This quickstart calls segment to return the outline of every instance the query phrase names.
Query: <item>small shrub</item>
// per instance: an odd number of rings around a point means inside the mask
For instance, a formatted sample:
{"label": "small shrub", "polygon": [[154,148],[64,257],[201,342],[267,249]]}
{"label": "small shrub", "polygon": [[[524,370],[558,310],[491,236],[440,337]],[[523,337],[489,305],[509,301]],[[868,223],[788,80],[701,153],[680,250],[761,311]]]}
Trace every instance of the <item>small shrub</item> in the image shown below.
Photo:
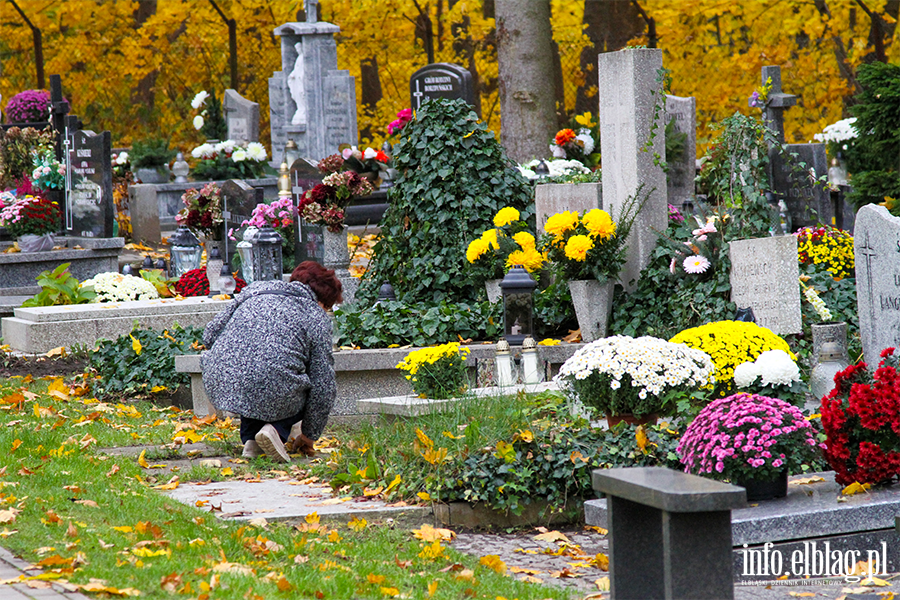
{"label": "small shrub", "polygon": [[23,303],[22,307],[34,307],[77,304],[89,303],[96,295],[91,287],[81,287],[81,283],[67,271],[71,263],[62,263],[52,271],[44,271],[36,278],[38,283],[42,288],[41,292]]}
{"label": "small shrub", "polygon": [[172,328],[162,331],[134,328],[130,334],[121,336],[114,340],[102,340],[91,356],[91,365],[97,372],[102,380],[98,390],[98,395],[112,394],[157,393],[167,390],[174,391],[178,386],[189,382],[188,374],[175,372],[174,357],[178,355],[199,353],[202,348],[202,329],[195,327],[184,328],[176,323]]}

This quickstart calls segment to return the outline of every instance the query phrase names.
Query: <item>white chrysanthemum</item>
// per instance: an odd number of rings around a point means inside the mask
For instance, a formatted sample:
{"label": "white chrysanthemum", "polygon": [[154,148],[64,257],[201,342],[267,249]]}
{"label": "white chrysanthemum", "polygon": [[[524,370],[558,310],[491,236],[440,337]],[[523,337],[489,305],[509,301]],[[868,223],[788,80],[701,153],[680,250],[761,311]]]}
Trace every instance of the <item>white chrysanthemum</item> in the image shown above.
{"label": "white chrysanthemum", "polygon": [[267,156],[267,152],[265,148],[261,143],[255,142],[250,142],[246,148],[247,157],[252,160],[261,162],[266,160]]}
{"label": "white chrysanthemum", "polygon": [[141,278],[112,272],[98,274],[93,278],[81,283],[82,287],[92,287],[97,295],[91,302],[113,302],[143,300],[150,300],[159,298],[159,294],[153,284]]}
{"label": "white chrysanthemum", "polygon": [[117,165],[123,165],[127,163],[129,159],[129,157],[128,152],[122,152],[117,155],[115,163],[116,162]]}
{"label": "white chrysanthemum", "polygon": [[198,115],[193,118],[193,125],[196,130],[201,130],[204,125],[204,120],[203,116],[199,115]]}
{"label": "white chrysanthemum", "polygon": [[755,361],[756,365],[759,367],[762,380],[762,385],[784,385],[789,386],[796,382],[800,381],[800,372],[798,366],[785,351],[778,349],[766,351],[760,354]]}
{"label": "white chrysanthemum", "polygon": [[558,158],[565,158],[566,156],[565,150],[555,144],[551,144],[549,147],[551,151],[553,157]]}
{"label": "white chrysanthemum", "polygon": [[857,119],[854,117],[852,118],[843,119],[825,127],[823,133],[815,134],[814,138],[816,141],[825,143],[832,142],[836,143],[846,141],[857,137],[857,132],[855,126]]}
{"label": "white chrysanthemum", "polygon": [[575,139],[581,142],[583,147],[583,151],[586,156],[592,153],[595,145],[592,137],[588,134],[578,134]]}
{"label": "white chrysanthemum", "polygon": [[537,177],[536,173],[532,170],[521,165],[518,165],[517,167],[522,176],[529,180],[536,179]]}
{"label": "white chrysanthemum", "polygon": [[236,141],[229,139],[223,141],[216,144],[215,149],[217,153],[232,153],[237,145]]}
{"label": "white chrysanthemum", "polygon": [[204,143],[197,147],[192,150],[191,154],[194,158],[203,159],[209,159],[214,157],[216,153],[215,147],[208,143]]}
{"label": "white chrysanthemum", "polygon": [[740,388],[745,388],[754,383],[761,374],[759,366],[754,361],[743,363],[735,367],[733,376],[735,384]]}
{"label": "white chrysanthemum", "polygon": [[234,151],[232,155],[232,160],[235,162],[241,162],[247,159],[247,154],[245,150],[239,148]]}
{"label": "white chrysanthemum", "polygon": [[819,296],[814,288],[808,287],[804,289],[804,295],[816,311],[820,318],[824,321],[831,321],[833,317],[832,313],[827,307],[824,301]]}
{"label": "white chrysanthemum", "polygon": [[205,100],[210,96],[205,90],[196,94],[191,103],[192,108],[197,109],[205,103]]}

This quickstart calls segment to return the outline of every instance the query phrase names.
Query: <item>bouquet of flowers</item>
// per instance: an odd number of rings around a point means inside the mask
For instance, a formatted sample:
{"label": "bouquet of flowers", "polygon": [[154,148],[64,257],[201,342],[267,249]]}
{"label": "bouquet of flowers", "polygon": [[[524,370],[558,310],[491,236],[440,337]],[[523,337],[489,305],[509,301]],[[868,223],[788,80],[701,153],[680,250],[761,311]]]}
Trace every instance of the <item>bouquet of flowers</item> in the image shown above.
{"label": "bouquet of flowers", "polygon": [[900,375],[898,371],[898,359],[894,348],[887,348],[881,354],[882,361],[873,374],[867,370],[867,364],[862,361],[835,375],[835,388],[822,400],[821,421],[826,437],[825,458],[835,473],[835,479],[839,484],[848,485],[854,482],[875,484],[889,482],[900,476]]}
{"label": "bouquet of flowers", "polygon": [[17,94],[11,98],[6,106],[5,113],[9,122],[14,123],[45,122],[49,120],[50,98],[50,94],[45,90],[27,90]]}
{"label": "bouquet of flowers", "polygon": [[527,225],[520,217],[519,211],[511,207],[504,207],[498,211],[493,220],[495,228],[483,232],[481,236],[470,242],[466,252],[466,259],[476,270],[480,271],[484,279],[499,279],[515,265],[522,265],[529,273],[538,272],[548,257],[537,250],[535,236],[527,230]]}
{"label": "bouquet of flowers", "polygon": [[43,149],[34,153],[33,160],[34,169],[31,176],[34,185],[41,190],[54,189],[63,189],[65,185],[65,177],[66,169],[65,165],[56,160],[55,156],[52,150],[48,149]]}
{"label": "bouquet of flowers", "polygon": [[586,166],[596,164],[596,160],[592,159],[592,155],[594,154],[595,142],[590,130],[586,128],[579,129],[577,133],[572,129],[567,128],[558,131],[549,147],[554,158],[573,160],[580,162]]}
{"label": "bouquet of flowers", "polygon": [[701,350],[710,355],[715,365],[716,371],[715,375],[717,395],[723,397],[732,389],[734,382],[734,372],[736,367],[744,363],[754,361],[766,350],[781,350],[794,358],[786,341],[769,330],[750,322],[734,321],[727,320],[710,323],[682,331],[673,337],[670,341]]}
{"label": "bouquet of flowers", "polygon": [[339,148],[344,162],[342,166],[357,173],[367,173],[385,171],[390,167],[390,157],[381,150],[376,150],[370,147],[361,152],[356,146],[345,144]]}
{"label": "bouquet of flowers", "polygon": [[797,237],[798,249],[798,259],[801,266],[815,265],[825,269],[831,273],[835,280],[855,276],[854,243],[853,237],[849,232],[828,226],[802,228],[793,234]]}
{"label": "bouquet of flowers", "polygon": [[815,140],[826,144],[829,156],[838,157],[841,153],[841,151],[848,150],[852,141],[856,139],[858,135],[855,125],[857,118],[851,118],[843,119],[825,127],[822,133],[818,133],[813,136]]}
{"label": "bouquet of flowers", "polygon": [[182,201],[185,206],[176,216],[176,222],[180,225],[184,225],[204,234],[207,239],[217,240],[221,239],[224,222],[222,211],[222,199],[221,188],[213,182],[207,184],[200,190],[193,188],[187,190],[182,196]]}
{"label": "bouquet of flowers", "polygon": [[214,91],[211,95],[204,90],[195,95],[191,103],[192,108],[200,112],[193,118],[193,125],[195,129],[201,131],[206,138],[210,140],[217,140],[227,138],[227,126],[222,111],[221,103],[217,98]]}
{"label": "bouquet of flowers", "polygon": [[742,363],[734,368],[734,382],[737,388],[745,392],[751,392],[776,397],[795,405],[801,405],[805,400],[806,387],[802,384],[800,370],[793,358],[782,349],[763,351],[755,360]]}
{"label": "bouquet of flowers", "polygon": [[82,282],[81,286],[93,289],[96,295],[90,302],[94,303],[131,301],[158,299],[160,296],[154,284],[139,277],[110,272],[97,274],[94,278]]}
{"label": "bouquet of flowers", "polygon": [[637,417],[657,413],[673,413],[682,399],[702,387],[714,383],[714,365],[706,353],[686,346],[651,337],[634,338],[618,335],[597,340],[581,348],[563,364],[554,380],[566,389],[567,393],[601,413],[613,415],[631,414]]}
{"label": "bouquet of flowers", "polygon": [[407,108],[397,112],[397,119],[388,125],[388,132],[390,136],[398,132],[409,122],[414,118],[414,114],[411,108]]}
{"label": "bouquet of flowers", "polygon": [[12,200],[9,195],[4,202],[5,206],[0,211],[0,221],[6,228],[11,237],[15,238],[27,235],[35,235],[39,236],[56,232],[60,226],[60,210],[56,203],[46,198],[28,195]]}
{"label": "bouquet of flowers", "polygon": [[113,175],[116,178],[125,178],[131,169],[130,157],[128,152],[124,151],[119,153],[113,153],[111,156],[111,160]]}
{"label": "bouquet of flowers", "polygon": [[802,465],[817,458],[819,445],[816,439],[816,431],[798,408],[782,400],[753,394],[739,393],[728,397],[717,399],[704,408],[688,427],[680,441],[677,452],[686,472],[734,481],[761,480],[772,479],[782,471],[799,472]]}
{"label": "bouquet of flowers", "polygon": [[227,140],[215,144],[205,143],[193,149],[191,155],[199,160],[192,170],[192,176],[199,180],[248,179],[259,178],[265,173],[268,166],[266,148],[256,141],[241,145],[233,140]]}
{"label": "bouquet of flowers", "polygon": [[[184,297],[201,296],[208,296],[210,289],[205,267],[191,270],[183,274],[175,284],[175,289],[178,294]],[[235,277],[236,284],[235,293],[239,293],[247,285],[245,280],[239,277]]]}
{"label": "bouquet of flowers", "polygon": [[[273,227],[282,236],[283,271],[287,273],[293,271],[295,256],[294,250],[295,246],[296,232],[294,228],[293,209],[291,197],[283,197],[275,200],[270,203],[260,203],[252,211],[251,218],[242,222],[242,232],[246,232],[246,228],[254,227],[258,229],[266,225]],[[229,230],[228,235],[231,240],[242,239],[244,234],[236,236],[234,230]],[[232,257],[232,266],[236,267],[239,263],[239,254],[236,260]]]}
{"label": "bouquet of flowers", "polygon": [[395,367],[407,372],[406,379],[410,381],[412,388],[421,398],[444,399],[456,397],[465,392],[468,386],[468,381],[465,363],[466,357],[469,353],[469,348],[460,348],[458,341],[441,345],[419,349],[411,352]]}
{"label": "bouquet of flowers", "polygon": [[339,232],[343,226],[344,216],[344,210],[352,198],[371,194],[374,189],[370,182],[353,171],[342,171],[333,173],[325,177],[322,182],[304,193],[298,206],[301,218],[307,222],[313,224],[323,225],[333,232]]}
{"label": "bouquet of flowers", "polygon": [[670,247],[674,255],[671,259],[669,269],[671,274],[679,277],[700,278],[704,279],[715,276],[718,267],[722,258],[722,249],[725,243],[723,233],[718,230],[716,226],[717,216],[708,217],[705,223],[695,217],[699,227],[691,230],[689,225],[679,213],[683,224],[678,230],[688,239],[680,243],[663,237],[660,238]]}
{"label": "bouquet of flowers", "polygon": [[639,199],[640,191],[626,202],[618,223],[614,222],[609,213],[600,209],[593,209],[582,214],[570,210],[550,216],[544,225],[545,234],[541,238],[540,248],[548,254],[551,261],[560,265],[567,280],[584,280],[595,279],[599,281],[616,278],[625,261],[626,241],[635,219],[643,204]]}

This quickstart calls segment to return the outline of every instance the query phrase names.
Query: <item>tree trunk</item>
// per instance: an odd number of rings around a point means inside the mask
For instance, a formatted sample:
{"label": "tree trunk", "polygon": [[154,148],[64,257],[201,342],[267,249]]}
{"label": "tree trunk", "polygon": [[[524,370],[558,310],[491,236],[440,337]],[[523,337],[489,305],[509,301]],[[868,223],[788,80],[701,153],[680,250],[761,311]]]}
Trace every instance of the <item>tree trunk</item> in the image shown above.
{"label": "tree trunk", "polygon": [[547,84],[553,81],[552,44],[549,0],[495,0],[499,75],[499,91],[501,107],[501,141],[511,159],[520,162],[548,156],[549,142],[555,131],[554,86]]}
{"label": "tree trunk", "polygon": [[[383,95],[379,74],[378,58],[374,56],[360,61],[361,86],[362,104],[366,112],[374,113],[377,103],[382,99]],[[359,133],[361,138],[367,138],[371,137],[371,127],[367,127]]]}
{"label": "tree trunk", "polygon": [[[155,102],[155,95],[154,91],[155,83],[159,73],[156,68],[149,72],[138,82],[136,87],[132,88],[131,98],[133,103],[145,108],[140,114],[144,117],[145,123],[149,123],[150,114],[152,114]],[[134,29],[139,29],[143,24],[147,20],[156,13],[157,7],[157,0],[146,0],[138,3],[138,8],[133,12]]]}
{"label": "tree trunk", "polygon": [[643,32],[645,23],[633,3],[619,0],[584,0],[583,24],[587,26],[585,32],[593,45],[583,48],[580,59],[580,67],[585,76],[585,84],[577,89],[575,109],[576,114],[587,112],[597,115],[598,109],[597,92],[598,88],[597,67],[597,55],[601,52],[617,51],[625,47],[628,41]]}
{"label": "tree trunk", "polygon": [[482,118],[482,111],[481,96],[484,88],[480,75],[475,58],[476,48],[476,44],[471,35],[470,29],[470,18],[466,14],[460,23],[455,23],[451,25],[451,33],[453,40],[452,48],[457,55],[464,59],[464,62],[472,77],[473,88],[475,105],[474,106],[475,111],[479,118]]}

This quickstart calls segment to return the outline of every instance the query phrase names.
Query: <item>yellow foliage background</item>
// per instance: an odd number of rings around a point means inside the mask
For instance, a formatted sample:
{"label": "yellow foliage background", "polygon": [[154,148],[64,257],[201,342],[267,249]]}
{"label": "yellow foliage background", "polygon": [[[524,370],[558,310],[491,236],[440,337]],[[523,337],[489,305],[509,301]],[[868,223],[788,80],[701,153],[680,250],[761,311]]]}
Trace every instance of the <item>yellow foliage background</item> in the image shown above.
{"label": "yellow foliage background", "polygon": [[[127,146],[135,139],[164,135],[184,151],[203,141],[191,125],[191,99],[199,90],[215,91],[219,97],[229,84],[227,27],[207,0],[159,0],[155,13],[137,27],[134,16],[139,3],[122,0],[75,0],[18,3],[43,34],[46,74],[61,73],[65,95],[88,129],[113,131],[113,146]],[[808,141],[826,125],[844,117],[843,99],[854,92],[850,83],[841,77],[834,51],[836,42],[845,47],[848,66],[854,70],[871,53],[868,18],[852,0],[827,0],[830,17],[822,15],[811,0],[755,0],[751,2],[723,2],[719,0],[645,0],[641,3],[656,24],[665,64],[673,76],[672,94],[698,98],[698,142],[708,142],[711,125],[736,111],[747,112],[747,98],[760,83],[760,67],[769,64],[781,65],[785,91],[800,96],[798,106],[786,112],[786,137],[789,142]],[[359,128],[371,130],[374,144],[387,137],[386,126],[409,101],[409,76],[428,61],[421,40],[416,37],[417,8],[412,0],[322,0],[320,19],[339,25],[338,66],[356,77]],[[218,0],[224,13],[237,21],[240,94],[261,105],[261,141],[268,145],[268,78],[281,68],[280,40],[271,33],[277,25],[296,20],[303,0]],[[481,94],[482,116],[494,132],[500,128],[496,54],[493,47],[493,19],[483,17],[482,0],[457,0],[450,9],[446,0],[419,0],[418,5],[429,12],[435,37],[435,62],[467,63],[454,44],[454,25],[466,20],[475,48],[474,60],[482,81],[494,82]],[[0,89],[4,105],[16,93],[36,86],[31,32],[9,2],[1,2],[0,7]],[[554,39],[559,45],[564,84],[565,111],[572,112],[578,87],[584,85],[585,75],[578,66],[581,50],[591,44],[582,29],[583,1],[551,0]],[[372,111],[363,110],[359,62],[370,57],[377,57],[383,98]],[[893,24],[884,13],[887,0],[867,0],[867,6]],[[893,39],[885,39],[888,60],[895,60]],[[148,94],[140,94],[141,81]]]}

